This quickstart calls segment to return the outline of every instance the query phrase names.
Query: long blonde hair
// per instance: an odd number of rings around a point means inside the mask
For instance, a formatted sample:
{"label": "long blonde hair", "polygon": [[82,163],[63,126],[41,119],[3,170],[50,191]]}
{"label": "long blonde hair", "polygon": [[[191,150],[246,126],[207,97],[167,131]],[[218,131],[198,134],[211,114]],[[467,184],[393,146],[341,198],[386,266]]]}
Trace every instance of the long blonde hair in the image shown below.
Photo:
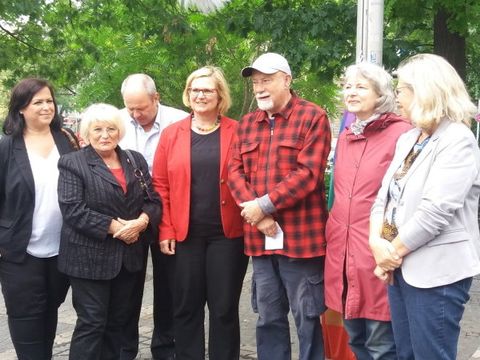
{"label": "long blonde hair", "polygon": [[413,91],[413,99],[410,110],[411,121],[417,126],[424,129],[428,129],[433,127],[445,118],[450,121],[459,123],[463,123],[470,127],[471,119],[477,111],[469,96],[464,83],[454,68],[445,59],[440,56],[432,54],[418,54],[407,59],[401,62],[397,71],[399,81],[410,87]]}

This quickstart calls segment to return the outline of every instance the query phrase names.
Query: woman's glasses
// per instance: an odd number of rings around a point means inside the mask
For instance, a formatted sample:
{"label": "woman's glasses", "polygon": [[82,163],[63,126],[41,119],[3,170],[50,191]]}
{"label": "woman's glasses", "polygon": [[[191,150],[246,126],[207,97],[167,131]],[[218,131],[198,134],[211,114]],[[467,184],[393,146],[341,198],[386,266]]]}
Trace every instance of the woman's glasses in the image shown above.
{"label": "woman's glasses", "polygon": [[203,89],[195,88],[191,88],[188,90],[190,95],[194,97],[198,97],[201,93],[206,97],[210,97],[214,95],[216,93],[216,89]]}

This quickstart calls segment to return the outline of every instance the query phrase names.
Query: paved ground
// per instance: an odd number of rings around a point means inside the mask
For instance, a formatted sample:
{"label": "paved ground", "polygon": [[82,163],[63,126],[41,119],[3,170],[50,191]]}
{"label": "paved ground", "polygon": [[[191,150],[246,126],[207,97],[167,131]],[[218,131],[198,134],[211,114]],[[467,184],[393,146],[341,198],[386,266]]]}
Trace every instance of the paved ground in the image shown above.
{"label": "paved ground", "polygon": [[[471,300],[467,305],[463,321],[459,349],[458,360],[467,360],[480,359],[480,277],[476,277],[471,290]],[[241,343],[241,359],[256,359],[255,342],[255,328],[256,316],[251,312],[249,295],[250,291],[251,267],[249,267],[244,284],[240,308],[241,332],[242,336]],[[66,360],[68,356],[69,342],[76,318],[69,296],[60,309],[59,318],[59,323],[54,351],[54,360]],[[137,360],[143,360],[151,359],[149,348],[150,339],[152,331],[152,285],[151,270],[149,268],[146,283],[145,292],[140,324],[140,352]],[[12,360],[16,359],[9,335],[3,300],[0,295],[0,360]],[[296,344],[293,342],[294,359],[298,357]]]}

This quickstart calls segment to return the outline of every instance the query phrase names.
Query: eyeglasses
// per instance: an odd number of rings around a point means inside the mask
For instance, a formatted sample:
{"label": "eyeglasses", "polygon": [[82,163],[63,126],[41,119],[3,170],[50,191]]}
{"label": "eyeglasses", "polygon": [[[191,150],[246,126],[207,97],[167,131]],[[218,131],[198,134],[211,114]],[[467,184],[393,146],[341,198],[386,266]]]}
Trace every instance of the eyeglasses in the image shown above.
{"label": "eyeglasses", "polygon": [[395,95],[398,96],[402,91],[400,90],[405,89],[412,89],[408,86],[399,86],[401,87],[396,87],[394,91]]}
{"label": "eyeglasses", "polygon": [[218,91],[215,89],[205,89],[191,88],[188,90],[190,95],[194,97],[198,97],[200,94],[201,93],[206,97],[211,97]]}

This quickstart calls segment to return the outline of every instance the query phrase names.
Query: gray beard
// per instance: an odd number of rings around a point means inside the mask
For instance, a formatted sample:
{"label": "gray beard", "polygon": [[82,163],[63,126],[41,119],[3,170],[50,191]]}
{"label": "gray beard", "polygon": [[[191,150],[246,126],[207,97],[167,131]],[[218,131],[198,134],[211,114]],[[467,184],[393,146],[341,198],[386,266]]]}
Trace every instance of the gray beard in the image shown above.
{"label": "gray beard", "polygon": [[258,100],[257,98],[257,104],[259,109],[265,111],[271,110],[273,107],[273,102],[270,100]]}

